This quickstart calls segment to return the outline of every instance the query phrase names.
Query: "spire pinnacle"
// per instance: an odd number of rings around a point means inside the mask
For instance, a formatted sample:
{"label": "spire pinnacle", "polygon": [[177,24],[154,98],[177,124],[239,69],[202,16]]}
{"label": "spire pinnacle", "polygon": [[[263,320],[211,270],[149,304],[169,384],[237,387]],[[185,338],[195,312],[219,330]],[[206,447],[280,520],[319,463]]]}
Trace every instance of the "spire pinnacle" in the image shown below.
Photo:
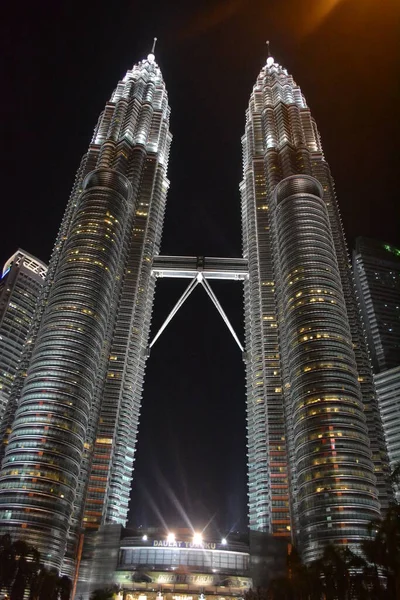
{"label": "spire pinnacle", "polygon": [[151,52],[147,57],[147,60],[152,63],[155,61],[155,56],[154,51],[155,53],[155,48],[157,40],[157,37],[154,37],[153,43],[152,47]]}
{"label": "spire pinnacle", "polygon": [[271,56],[270,49],[270,44],[269,40],[266,41],[267,49],[267,67],[271,67],[274,63],[275,62],[273,57]]}

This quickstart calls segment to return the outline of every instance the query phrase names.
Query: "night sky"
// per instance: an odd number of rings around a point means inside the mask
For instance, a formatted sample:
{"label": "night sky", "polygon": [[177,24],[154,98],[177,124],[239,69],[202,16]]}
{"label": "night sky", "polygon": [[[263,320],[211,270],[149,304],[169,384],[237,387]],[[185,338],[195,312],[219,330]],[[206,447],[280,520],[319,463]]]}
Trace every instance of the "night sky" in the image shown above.
{"label": "night sky", "polygon": [[[89,143],[97,119],[117,82],[134,63],[148,55],[155,35],[159,40],[155,53],[169,92],[173,141],[168,176],[171,181],[162,246],[162,254],[240,257],[241,247],[239,183],[242,175],[240,139],[244,131],[245,111],[255,79],[266,58],[265,40],[270,39],[272,54],[299,82],[318,124],[326,156],[334,175],[345,229],[350,245],[359,234],[399,243],[399,195],[396,177],[399,138],[400,6],[396,0],[196,0],[185,2],[120,0],[106,3],[83,0],[4,3],[0,27],[1,61],[1,183],[2,217],[0,260],[4,262],[18,247],[48,261],[79,162]],[[246,528],[246,475],[244,370],[240,352],[204,291],[199,286],[154,347],[147,368],[129,524],[204,527],[210,520],[219,532]],[[212,285],[239,335],[243,341],[243,305],[241,283],[218,282]],[[153,336],[188,281],[159,281],[153,320]]]}

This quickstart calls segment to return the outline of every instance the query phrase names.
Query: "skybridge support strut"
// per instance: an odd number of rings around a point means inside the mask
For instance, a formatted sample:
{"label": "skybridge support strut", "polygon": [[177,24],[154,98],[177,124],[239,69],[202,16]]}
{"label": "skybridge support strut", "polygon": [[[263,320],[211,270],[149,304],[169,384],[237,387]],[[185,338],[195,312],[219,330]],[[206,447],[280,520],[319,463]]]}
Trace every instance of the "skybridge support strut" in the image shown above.
{"label": "skybridge support strut", "polygon": [[181,307],[199,283],[201,284],[215,306],[245,358],[245,352],[243,347],[219,301],[207,280],[208,278],[217,279],[243,280],[248,278],[248,267],[246,259],[233,259],[194,257],[184,257],[160,256],[155,258],[152,269],[153,274],[157,277],[187,278],[191,278],[191,282],[177,302],[148,347],[148,353],[158,339]]}
{"label": "skybridge support strut", "polygon": [[185,291],[179,299],[157,333],[153,340],[149,345],[149,351],[161,335],[167,326],[184,303],[198,284],[197,277],[194,277]]}
{"label": "skybridge support strut", "polygon": [[200,282],[215,306],[227,326],[233,337],[240,349],[242,353],[245,351],[237,336],[229,320],[220,303],[207,280],[199,273],[198,277]]}

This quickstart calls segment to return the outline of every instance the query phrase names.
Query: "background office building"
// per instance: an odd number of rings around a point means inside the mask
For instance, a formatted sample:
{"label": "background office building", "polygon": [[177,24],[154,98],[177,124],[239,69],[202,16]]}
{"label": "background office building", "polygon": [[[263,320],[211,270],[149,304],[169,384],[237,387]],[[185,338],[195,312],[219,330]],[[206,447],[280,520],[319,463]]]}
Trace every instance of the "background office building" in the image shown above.
{"label": "background office building", "polygon": [[19,248],[5,264],[3,268],[0,283],[0,423],[2,419],[8,403],[11,388],[20,362],[22,350],[27,338],[47,270],[47,266],[41,261]]}
{"label": "background office building", "polygon": [[[382,421],[387,445],[388,453],[391,469],[394,470],[400,463],[400,366],[398,366],[375,375],[375,381]],[[400,503],[400,486],[396,484],[396,499]]]}
{"label": "background office building", "polygon": [[374,372],[377,373],[400,365],[400,250],[393,246],[377,240],[361,237],[356,239],[356,247],[353,253],[353,266],[355,279],[373,365]]}
{"label": "background office building", "polygon": [[[378,240],[359,237],[356,241],[356,247],[353,253],[353,265],[359,300],[362,310],[375,375],[374,377],[391,468],[394,469],[400,459],[400,249]],[[400,494],[398,489],[396,495],[400,501]]]}

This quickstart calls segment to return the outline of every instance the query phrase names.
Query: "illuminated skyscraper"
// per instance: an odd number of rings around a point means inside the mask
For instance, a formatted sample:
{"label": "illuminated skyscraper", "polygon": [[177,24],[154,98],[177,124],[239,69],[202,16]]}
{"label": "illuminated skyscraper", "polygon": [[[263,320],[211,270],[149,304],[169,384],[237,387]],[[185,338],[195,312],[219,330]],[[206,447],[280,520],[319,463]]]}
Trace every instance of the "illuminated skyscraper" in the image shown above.
{"label": "illuminated skyscraper", "polygon": [[286,70],[269,57],[254,86],[246,116],[246,130],[242,139],[244,173],[241,185],[244,258],[249,260],[249,278],[245,283],[249,496],[250,528],[282,536],[293,534],[307,561],[317,557],[326,543],[350,544],[365,536],[368,524],[388,502],[387,458],[368,356],[331,174],[323,153],[317,127],[300,89]]}
{"label": "illuminated skyscraper", "polygon": [[2,273],[0,283],[0,423],[3,417],[8,401],[12,384],[15,378],[21,357],[22,350],[28,334],[47,270],[47,266],[42,262],[24,251],[19,250],[5,263]]}
{"label": "illuminated skyscraper", "polygon": [[134,66],[119,83],[101,114],[88,150],[82,160],[51,259],[44,297],[39,310],[39,324],[32,338],[33,351],[25,354],[26,376],[15,386],[14,401],[18,405],[9,435],[0,477],[0,527],[18,537],[22,536],[38,548],[47,564],[60,568],[67,551],[63,572],[72,573],[78,532],[82,521],[86,527],[96,527],[101,523],[126,523],[145,361],[155,281],[151,274],[152,258],[159,250],[168,182],[166,174],[170,143],[168,98],[163,78],[154,56],[150,54],[147,59]]}

